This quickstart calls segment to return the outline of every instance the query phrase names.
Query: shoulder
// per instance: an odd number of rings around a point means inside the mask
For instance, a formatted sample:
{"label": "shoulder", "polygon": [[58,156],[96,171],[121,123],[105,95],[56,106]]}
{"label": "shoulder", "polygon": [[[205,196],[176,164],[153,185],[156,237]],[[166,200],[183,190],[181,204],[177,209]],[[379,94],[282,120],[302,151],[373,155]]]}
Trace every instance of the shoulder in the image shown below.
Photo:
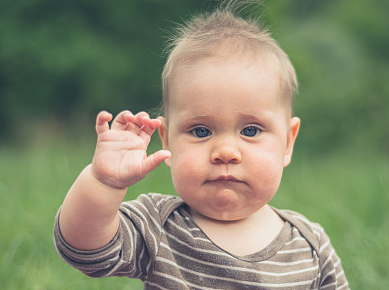
{"label": "shoulder", "polygon": [[312,246],[315,250],[319,259],[320,283],[320,287],[326,288],[332,286],[336,288],[349,289],[346,277],[341,265],[341,261],[331,243],[330,239],[321,225],[311,221],[302,214],[288,210],[274,210],[283,218],[292,224],[292,226],[296,227],[301,234]]}
{"label": "shoulder", "polygon": [[302,225],[308,229],[313,233],[323,232],[323,228],[319,223],[315,222],[314,222],[309,219],[304,215],[300,213],[295,211],[282,209],[283,210],[275,209],[274,209],[278,214],[285,219],[294,223],[296,223],[296,226],[300,226]]}
{"label": "shoulder", "polygon": [[323,239],[327,240],[327,237],[322,226],[315,222],[310,221],[307,217],[300,213],[290,210],[281,210],[273,208],[276,212],[278,214],[286,221],[287,221],[300,232],[300,233],[311,245],[314,250],[319,254],[321,245],[323,243]]}
{"label": "shoulder", "polygon": [[170,195],[165,195],[157,193],[150,193],[148,194],[142,194],[138,196],[135,200],[124,202],[122,204],[121,209],[125,211],[127,209],[131,210],[132,212],[136,211],[153,215],[154,216],[158,216],[162,223],[163,224],[172,212],[183,204],[181,197]]}
{"label": "shoulder", "polygon": [[311,245],[316,252],[319,259],[320,285],[319,288],[340,289],[349,289],[346,277],[341,265],[341,261],[332,245],[328,236],[320,224],[310,221],[308,218],[301,214],[290,210],[280,210],[274,209],[279,215],[295,227],[300,233]]}

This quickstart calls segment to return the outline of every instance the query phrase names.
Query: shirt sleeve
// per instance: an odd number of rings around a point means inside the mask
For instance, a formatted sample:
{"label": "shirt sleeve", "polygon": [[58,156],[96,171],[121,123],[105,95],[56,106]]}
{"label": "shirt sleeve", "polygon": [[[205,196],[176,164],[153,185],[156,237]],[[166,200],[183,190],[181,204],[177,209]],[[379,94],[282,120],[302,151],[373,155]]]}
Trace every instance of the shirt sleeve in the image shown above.
{"label": "shirt sleeve", "polygon": [[350,289],[344,272],[341,265],[341,261],[332,245],[328,236],[320,226],[320,245],[319,249],[320,265],[320,284],[319,289],[324,289],[329,290],[336,289],[343,290]]}
{"label": "shirt sleeve", "polygon": [[59,227],[59,213],[57,214],[54,229],[54,241],[58,252],[63,259],[69,264],[91,277],[122,276],[127,276],[132,278],[147,279],[147,274],[155,259],[158,249],[159,242],[161,238],[162,225],[160,216],[156,201],[152,197],[152,195],[140,195],[136,200],[123,203],[120,208],[120,223],[118,231],[115,236],[109,244],[99,249],[90,251],[78,250],[67,243],[62,236]]}
{"label": "shirt sleeve", "polygon": [[318,281],[315,281],[315,289],[319,284],[319,289],[334,290],[344,290],[349,289],[348,283],[344,272],[342,268],[340,259],[336,253],[332,245],[328,236],[321,225],[310,221],[306,217],[299,213],[288,210],[280,210],[274,209],[286,220],[287,220],[297,228],[305,239],[309,242],[314,250],[317,254],[319,259],[319,270]]}

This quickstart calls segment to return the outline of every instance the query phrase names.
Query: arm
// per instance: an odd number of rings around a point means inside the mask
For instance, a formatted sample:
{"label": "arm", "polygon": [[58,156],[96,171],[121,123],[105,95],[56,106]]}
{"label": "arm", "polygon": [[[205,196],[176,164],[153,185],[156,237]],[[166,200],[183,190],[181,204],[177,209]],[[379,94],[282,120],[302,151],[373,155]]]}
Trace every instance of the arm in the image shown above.
{"label": "arm", "polygon": [[96,123],[96,130],[98,137],[95,154],[92,163],[83,170],[69,191],[62,206],[59,221],[61,232],[65,240],[75,248],[86,250],[96,249],[108,244],[115,235],[119,226],[119,215],[118,210],[129,186],[139,181],[158,166],[162,161],[170,156],[170,151],[161,150],[147,157],[146,151],[152,134],[161,124],[160,120],[152,119],[144,112],[134,115],[128,111],[124,111],[115,118],[110,129],[108,122],[112,119],[112,115],[106,112],[102,112],[98,115]]}
{"label": "arm", "polygon": [[319,248],[320,256],[320,284],[319,289],[341,289],[345,290],[349,289],[348,282],[342,267],[340,259],[334,249],[327,234],[321,228],[320,250]]}

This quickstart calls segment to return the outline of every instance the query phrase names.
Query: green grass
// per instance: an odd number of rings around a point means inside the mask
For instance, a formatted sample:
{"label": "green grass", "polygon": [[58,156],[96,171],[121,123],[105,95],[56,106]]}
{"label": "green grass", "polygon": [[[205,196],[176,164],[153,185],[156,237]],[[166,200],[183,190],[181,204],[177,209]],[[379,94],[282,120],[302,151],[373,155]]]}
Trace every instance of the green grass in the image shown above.
{"label": "green grass", "polygon": [[[60,259],[54,248],[52,238],[52,227],[55,215],[68,189],[82,168],[89,163],[92,157],[94,146],[93,142],[78,139],[73,141],[63,140],[52,143],[32,145],[25,149],[3,146],[0,150],[0,289],[131,289],[143,289],[139,281],[121,278],[92,279],[75,270]],[[389,158],[384,156],[370,156],[347,154],[336,154],[312,159],[301,157],[295,158],[290,168],[286,168],[281,189],[271,204],[281,208],[295,209],[323,225],[328,233],[342,261],[352,289],[385,289],[389,283],[388,269],[389,235]],[[153,191],[168,193],[173,190],[169,171],[163,165],[132,189],[133,194],[129,194],[127,198],[132,198],[141,193]]]}

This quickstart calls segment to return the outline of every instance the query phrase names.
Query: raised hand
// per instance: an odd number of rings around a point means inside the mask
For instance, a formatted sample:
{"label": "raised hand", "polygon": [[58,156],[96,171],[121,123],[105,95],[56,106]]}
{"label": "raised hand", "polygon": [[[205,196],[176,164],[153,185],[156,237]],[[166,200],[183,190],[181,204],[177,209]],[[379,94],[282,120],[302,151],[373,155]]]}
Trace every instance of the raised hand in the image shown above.
{"label": "raised hand", "polygon": [[160,150],[149,156],[148,157],[146,152],[151,136],[156,129],[161,125],[161,121],[157,119],[151,119],[147,113],[143,112],[134,115],[129,111],[124,111],[117,115],[110,128],[109,123],[112,119],[112,115],[104,111],[98,114],[96,122],[96,130],[98,137],[95,153],[92,164],[92,173],[99,181],[108,186],[118,189],[123,189],[139,181],[166,159],[170,157],[170,152],[166,150]]}

